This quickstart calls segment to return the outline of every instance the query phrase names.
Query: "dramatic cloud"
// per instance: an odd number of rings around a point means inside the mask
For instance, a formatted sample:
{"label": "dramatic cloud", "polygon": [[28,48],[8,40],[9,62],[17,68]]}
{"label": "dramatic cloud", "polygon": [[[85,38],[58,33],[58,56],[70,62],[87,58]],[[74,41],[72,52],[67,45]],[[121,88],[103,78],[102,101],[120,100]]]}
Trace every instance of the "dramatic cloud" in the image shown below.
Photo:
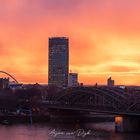
{"label": "dramatic cloud", "polygon": [[139,68],[140,70],[140,42],[139,38],[140,34],[140,1],[138,0],[90,0],[4,0],[0,2],[0,20],[1,18],[0,27],[0,52],[1,60],[0,58],[1,65],[0,69],[12,73],[20,82],[36,82],[47,83],[48,59],[48,37],[53,36],[68,36],[70,40],[70,68],[71,70],[79,73],[79,81],[88,84],[92,84],[97,81],[102,84],[106,84],[106,79],[111,75],[117,82],[117,84],[139,84],[140,81],[138,76],[140,73]]}

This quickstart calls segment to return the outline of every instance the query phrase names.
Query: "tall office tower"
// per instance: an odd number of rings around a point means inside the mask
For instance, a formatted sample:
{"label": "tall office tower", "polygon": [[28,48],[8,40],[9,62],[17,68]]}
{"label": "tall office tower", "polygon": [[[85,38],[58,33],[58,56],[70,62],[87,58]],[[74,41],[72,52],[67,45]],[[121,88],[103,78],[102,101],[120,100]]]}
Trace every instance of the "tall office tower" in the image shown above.
{"label": "tall office tower", "polygon": [[67,87],[68,85],[68,79],[69,63],[69,39],[65,37],[51,37],[53,38],[49,38],[49,62],[48,79],[48,84],[51,85],[55,85],[61,87]]}

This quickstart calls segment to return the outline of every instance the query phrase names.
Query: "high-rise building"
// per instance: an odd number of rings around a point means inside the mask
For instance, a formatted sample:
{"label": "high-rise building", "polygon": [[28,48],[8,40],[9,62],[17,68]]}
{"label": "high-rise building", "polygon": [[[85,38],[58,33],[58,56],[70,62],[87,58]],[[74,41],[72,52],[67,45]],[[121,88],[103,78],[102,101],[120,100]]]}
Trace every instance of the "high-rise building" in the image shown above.
{"label": "high-rise building", "polygon": [[67,87],[68,85],[68,80],[69,64],[69,39],[65,37],[51,37],[53,38],[49,38],[49,62],[48,79],[48,84],[51,85],[55,85],[61,87]]}
{"label": "high-rise building", "polygon": [[107,80],[107,86],[110,87],[114,87],[114,80],[110,79],[112,78],[110,76]]}
{"label": "high-rise building", "polygon": [[70,87],[74,87],[78,86],[78,74],[76,73],[69,73],[69,85]]}

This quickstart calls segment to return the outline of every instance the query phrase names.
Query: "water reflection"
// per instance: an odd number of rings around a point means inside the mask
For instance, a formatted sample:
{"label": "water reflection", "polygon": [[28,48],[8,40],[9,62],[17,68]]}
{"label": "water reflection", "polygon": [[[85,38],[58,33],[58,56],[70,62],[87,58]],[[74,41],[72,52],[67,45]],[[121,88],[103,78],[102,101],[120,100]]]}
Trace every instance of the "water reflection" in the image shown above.
{"label": "water reflection", "polygon": [[[54,123],[44,124],[22,125],[14,125],[8,126],[0,125],[0,139],[5,140],[58,140],[56,139],[63,140],[69,139],[72,140],[116,140],[138,140],[140,139],[140,135],[138,134],[133,133],[129,134],[125,133],[115,133],[114,127],[114,123],[112,122],[107,122],[105,123],[97,123],[77,124],[58,124]],[[56,132],[56,136],[55,134]]]}

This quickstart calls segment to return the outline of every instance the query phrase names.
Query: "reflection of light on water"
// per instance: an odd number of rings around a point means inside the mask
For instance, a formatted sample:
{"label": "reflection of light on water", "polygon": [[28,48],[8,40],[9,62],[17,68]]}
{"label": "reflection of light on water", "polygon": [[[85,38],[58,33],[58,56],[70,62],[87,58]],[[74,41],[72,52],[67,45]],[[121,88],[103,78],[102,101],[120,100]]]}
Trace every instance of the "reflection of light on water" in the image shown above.
{"label": "reflection of light on water", "polygon": [[121,124],[123,120],[124,119],[120,116],[116,116],[115,119],[115,123],[117,124]]}
{"label": "reflection of light on water", "polygon": [[98,123],[89,123],[85,124],[85,127],[89,129],[101,130],[108,131],[115,131],[115,123],[113,122],[102,122]]}

